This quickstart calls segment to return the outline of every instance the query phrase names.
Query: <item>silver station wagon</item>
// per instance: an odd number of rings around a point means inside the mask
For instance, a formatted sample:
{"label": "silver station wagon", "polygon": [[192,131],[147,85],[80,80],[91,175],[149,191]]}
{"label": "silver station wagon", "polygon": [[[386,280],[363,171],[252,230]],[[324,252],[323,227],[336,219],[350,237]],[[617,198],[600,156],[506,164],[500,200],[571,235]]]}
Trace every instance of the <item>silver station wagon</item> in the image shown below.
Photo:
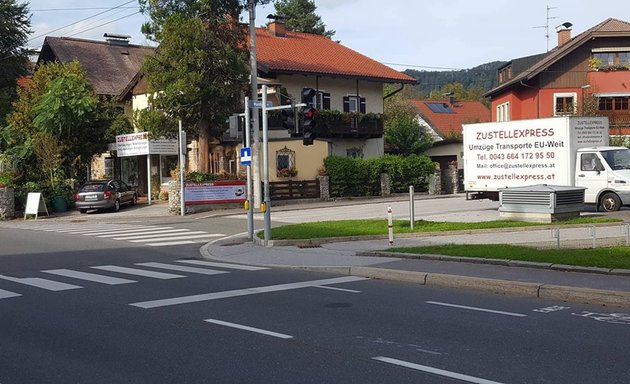
{"label": "silver station wagon", "polygon": [[97,180],[86,182],[74,196],[76,206],[81,213],[86,213],[89,209],[110,210],[117,212],[123,204],[135,205],[137,202],[137,192],[122,181],[117,179],[109,179],[107,180]]}

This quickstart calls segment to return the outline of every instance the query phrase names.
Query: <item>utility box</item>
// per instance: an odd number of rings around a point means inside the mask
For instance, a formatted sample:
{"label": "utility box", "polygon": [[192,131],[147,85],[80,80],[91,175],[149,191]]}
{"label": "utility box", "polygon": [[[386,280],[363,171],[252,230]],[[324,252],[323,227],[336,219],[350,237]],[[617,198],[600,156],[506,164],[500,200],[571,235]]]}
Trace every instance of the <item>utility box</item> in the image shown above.
{"label": "utility box", "polygon": [[499,193],[500,205],[499,209],[500,217],[512,220],[519,220],[535,222],[547,222],[549,223],[579,217],[581,212],[584,208],[584,198],[586,188],[581,187],[539,184],[537,185],[499,189]]}

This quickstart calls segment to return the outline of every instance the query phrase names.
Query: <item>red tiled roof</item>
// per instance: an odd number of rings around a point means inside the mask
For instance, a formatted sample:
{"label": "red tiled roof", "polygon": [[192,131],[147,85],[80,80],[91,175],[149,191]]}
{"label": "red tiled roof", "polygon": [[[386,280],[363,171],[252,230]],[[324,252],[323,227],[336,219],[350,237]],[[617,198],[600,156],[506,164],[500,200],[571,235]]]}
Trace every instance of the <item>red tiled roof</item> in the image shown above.
{"label": "red tiled roof", "polygon": [[[479,101],[456,101],[452,104],[447,100],[435,100],[415,99],[411,101],[416,107],[421,116],[430,126],[435,131],[444,139],[455,136],[461,136],[462,132],[462,124],[478,122],[491,122],[491,113],[489,109]],[[430,103],[434,103],[443,104],[453,111],[453,113],[435,113],[429,106]]]}
{"label": "red tiled roof", "polygon": [[376,61],[321,35],[292,32],[287,31],[283,37],[273,36],[267,28],[256,28],[256,52],[259,69],[264,72],[281,73],[295,73],[315,75],[326,75],[330,76],[379,81],[387,83],[416,83],[415,79]]}

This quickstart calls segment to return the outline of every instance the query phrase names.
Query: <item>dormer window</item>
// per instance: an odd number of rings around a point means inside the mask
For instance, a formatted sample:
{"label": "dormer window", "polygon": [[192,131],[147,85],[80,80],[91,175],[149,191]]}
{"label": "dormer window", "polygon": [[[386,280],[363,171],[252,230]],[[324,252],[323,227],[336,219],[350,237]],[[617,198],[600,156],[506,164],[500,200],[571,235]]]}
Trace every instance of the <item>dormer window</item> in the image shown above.
{"label": "dormer window", "polygon": [[500,84],[505,82],[511,79],[512,77],[512,67],[511,65],[506,67],[499,70],[498,75],[498,80]]}

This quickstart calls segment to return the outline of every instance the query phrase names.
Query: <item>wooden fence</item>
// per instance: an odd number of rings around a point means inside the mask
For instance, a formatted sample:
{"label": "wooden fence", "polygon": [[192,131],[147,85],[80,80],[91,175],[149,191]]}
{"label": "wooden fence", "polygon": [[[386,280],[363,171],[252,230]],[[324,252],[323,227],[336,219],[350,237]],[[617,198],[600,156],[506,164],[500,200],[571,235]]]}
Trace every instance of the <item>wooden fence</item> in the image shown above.
{"label": "wooden fence", "polygon": [[319,180],[289,180],[287,181],[270,182],[269,185],[270,191],[269,191],[271,200],[303,199],[308,198],[320,198],[320,191]]}

